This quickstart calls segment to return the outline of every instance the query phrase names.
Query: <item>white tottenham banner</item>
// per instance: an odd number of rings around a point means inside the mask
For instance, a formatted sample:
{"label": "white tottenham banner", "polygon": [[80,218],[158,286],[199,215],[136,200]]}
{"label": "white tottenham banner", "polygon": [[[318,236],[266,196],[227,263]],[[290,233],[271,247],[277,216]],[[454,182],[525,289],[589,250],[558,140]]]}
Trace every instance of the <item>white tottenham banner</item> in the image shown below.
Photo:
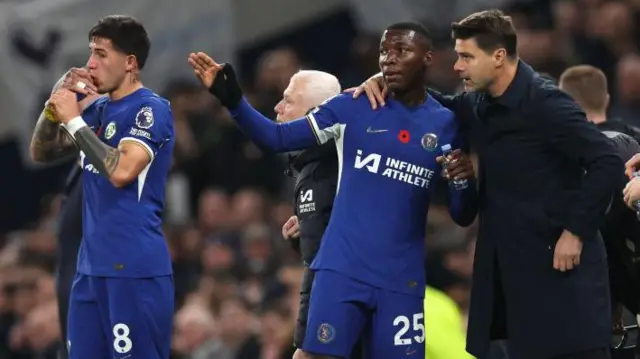
{"label": "white tottenham banner", "polygon": [[151,51],[143,72],[143,83],[158,93],[171,80],[182,77],[192,78],[193,74],[187,62],[188,52],[207,51],[221,61],[233,61],[235,50],[234,26],[231,0],[190,0],[186,2],[171,0],[116,0],[102,1],[80,0],[24,0],[19,2],[0,2],[0,141],[14,135],[19,139],[26,155],[35,120],[53,84],[70,67],[85,65],[88,58],[88,31],[102,17],[112,14],[125,14],[134,16],[144,24],[152,43]]}

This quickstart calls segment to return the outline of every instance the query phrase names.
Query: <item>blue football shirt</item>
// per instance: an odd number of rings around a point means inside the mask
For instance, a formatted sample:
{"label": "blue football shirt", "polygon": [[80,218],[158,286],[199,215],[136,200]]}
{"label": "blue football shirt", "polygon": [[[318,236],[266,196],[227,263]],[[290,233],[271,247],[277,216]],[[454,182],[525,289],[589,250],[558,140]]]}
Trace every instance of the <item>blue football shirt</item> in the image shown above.
{"label": "blue football shirt", "polygon": [[355,102],[349,95],[340,95],[309,113],[308,118],[320,143],[335,137],[340,163],[339,182],[332,215],[319,251],[311,268],[317,270],[334,270],[375,286],[409,294],[424,295],[425,281],[424,267],[426,222],[430,195],[441,174],[441,167],[436,161],[441,144],[451,144],[455,148],[461,146],[457,123],[452,112],[439,104],[430,96],[422,106],[410,108],[394,100],[374,112],[365,97]]}
{"label": "blue football shirt", "polygon": [[166,179],[171,165],[174,137],[173,119],[169,102],[145,87],[121,99],[112,101],[105,97],[99,99],[83,112],[83,119],[98,135],[103,142],[114,148],[125,141],[138,143],[148,151],[151,161],[132,183],[122,188],[116,188],[81,154],[81,163],[83,170],[84,197],[83,212],[83,240],[79,251],[77,269],[79,273],[92,276],[141,278],[168,275],[173,272],[168,247],[161,228]]}
{"label": "blue football shirt", "polygon": [[[340,94],[312,111],[305,118],[281,124],[271,123],[256,112],[244,101],[231,113],[243,130],[259,145],[277,151],[289,151],[308,147],[334,139],[337,147],[339,166],[338,187],[330,220],[317,255],[310,268],[317,270],[333,270],[375,287],[422,297],[425,289],[425,276],[424,265],[426,220],[432,190],[440,180],[442,168],[436,161],[442,145],[451,144],[453,148],[465,147],[453,113],[429,96],[423,105],[410,107],[390,98],[386,106],[374,111],[365,96],[354,100],[350,94]],[[461,191],[451,190],[450,209],[453,217],[465,218],[458,221],[469,224],[474,220],[476,209],[475,203],[468,203],[477,199],[475,187],[471,182],[467,189]]]}

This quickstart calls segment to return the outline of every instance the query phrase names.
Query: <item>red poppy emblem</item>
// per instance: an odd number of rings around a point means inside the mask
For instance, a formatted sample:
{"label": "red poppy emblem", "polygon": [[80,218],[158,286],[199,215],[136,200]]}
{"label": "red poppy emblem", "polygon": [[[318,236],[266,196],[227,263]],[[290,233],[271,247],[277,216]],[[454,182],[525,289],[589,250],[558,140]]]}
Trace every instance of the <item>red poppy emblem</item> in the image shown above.
{"label": "red poppy emblem", "polygon": [[401,130],[398,136],[399,141],[405,144],[409,142],[410,140],[410,135],[408,131],[406,130]]}

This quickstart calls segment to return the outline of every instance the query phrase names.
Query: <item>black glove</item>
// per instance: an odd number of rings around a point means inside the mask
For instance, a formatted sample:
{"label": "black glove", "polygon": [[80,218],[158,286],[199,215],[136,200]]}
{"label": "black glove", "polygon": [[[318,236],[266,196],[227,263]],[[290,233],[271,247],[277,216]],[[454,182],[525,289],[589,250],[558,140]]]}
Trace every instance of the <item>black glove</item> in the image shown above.
{"label": "black glove", "polygon": [[231,109],[236,108],[239,104],[243,96],[242,91],[237,80],[235,72],[231,64],[226,63],[222,65],[222,70],[216,75],[212,85],[209,89],[209,92],[217,98],[221,103],[224,106]]}

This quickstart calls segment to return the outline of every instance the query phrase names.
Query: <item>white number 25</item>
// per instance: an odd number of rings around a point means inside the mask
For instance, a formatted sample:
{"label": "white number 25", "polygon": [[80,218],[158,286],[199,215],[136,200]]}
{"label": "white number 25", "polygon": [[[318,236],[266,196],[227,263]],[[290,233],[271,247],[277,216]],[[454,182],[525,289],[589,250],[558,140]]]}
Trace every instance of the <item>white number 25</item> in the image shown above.
{"label": "white number 25", "polygon": [[413,344],[411,338],[404,337],[409,331],[412,324],[413,331],[420,333],[414,336],[413,339],[418,344],[425,342],[425,338],[424,313],[417,313],[413,315],[413,319],[412,323],[410,321],[407,316],[398,316],[394,319],[393,323],[394,327],[399,327],[399,328],[394,337],[394,345],[398,346],[409,345]]}

